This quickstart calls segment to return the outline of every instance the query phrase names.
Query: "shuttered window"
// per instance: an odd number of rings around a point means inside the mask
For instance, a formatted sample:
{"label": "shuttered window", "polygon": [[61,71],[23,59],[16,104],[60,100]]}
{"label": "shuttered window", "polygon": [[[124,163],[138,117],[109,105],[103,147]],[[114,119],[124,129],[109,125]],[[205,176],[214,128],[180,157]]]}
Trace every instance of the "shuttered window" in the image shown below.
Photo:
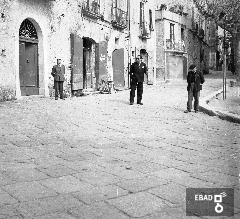
{"label": "shuttered window", "polygon": [[145,26],[143,25],[144,21],[144,3],[142,2],[140,2],[140,27],[141,27]]}
{"label": "shuttered window", "polygon": [[153,26],[152,17],[152,10],[149,10],[149,29],[152,30],[153,30]]}

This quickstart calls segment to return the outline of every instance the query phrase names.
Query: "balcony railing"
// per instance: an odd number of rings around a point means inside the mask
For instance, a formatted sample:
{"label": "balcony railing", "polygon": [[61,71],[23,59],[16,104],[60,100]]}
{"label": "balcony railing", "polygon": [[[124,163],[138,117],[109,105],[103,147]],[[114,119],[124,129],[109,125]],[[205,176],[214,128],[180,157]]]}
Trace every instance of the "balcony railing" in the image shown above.
{"label": "balcony railing", "polygon": [[121,29],[125,29],[127,26],[127,13],[124,11],[118,8],[114,7],[112,7],[112,20],[111,22],[113,27]]}
{"label": "balcony railing", "polygon": [[170,39],[167,39],[166,42],[166,50],[169,50],[179,52],[185,52],[185,45],[184,41],[180,41],[176,42]]}
{"label": "balcony railing", "polygon": [[97,19],[101,17],[100,10],[100,1],[98,0],[84,0],[82,7],[82,13],[85,17],[86,16]]}

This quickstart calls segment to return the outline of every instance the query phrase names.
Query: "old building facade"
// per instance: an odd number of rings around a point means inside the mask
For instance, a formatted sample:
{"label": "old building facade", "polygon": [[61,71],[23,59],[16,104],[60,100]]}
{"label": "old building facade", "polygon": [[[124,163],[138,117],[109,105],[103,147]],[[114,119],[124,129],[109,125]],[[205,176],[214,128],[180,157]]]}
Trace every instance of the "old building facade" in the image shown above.
{"label": "old building facade", "polygon": [[53,79],[51,76],[51,68],[56,62],[56,58],[61,58],[66,67],[66,80],[64,84],[65,95],[69,96],[83,90],[97,90],[105,81],[113,81],[116,88],[124,88],[128,87],[129,80],[128,75],[129,64],[137,54],[143,54],[148,65],[151,79],[153,81],[154,75],[155,57],[154,46],[155,40],[153,32],[154,20],[154,0],[150,1],[138,0],[137,2],[132,0],[57,0],[53,1],[49,0],[5,0],[1,2],[0,35],[0,65],[1,69],[0,74],[0,79],[1,99],[12,99],[30,95],[42,95],[47,96],[52,95],[53,89]]}
{"label": "old building facade", "polygon": [[129,51],[129,64],[134,62],[137,55],[142,55],[146,64],[148,68],[148,77],[145,78],[145,83],[152,84],[156,81],[156,51],[155,16],[155,0],[129,0],[130,5],[129,9],[129,33],[128,44],[129,46],[127,50]]}
{"label": "old building facade", "polygon": [[156,33],[157,45],[157,80],[167,80],[172,79],[183,78],[183,75],[186,71],[188,59],[188,55],[187,50],[185,43],[186,39],[187,23],[186,25],[187,20],[185,16],[182,16],[175,13],[169,11],[164,8],[162,8],[156,11],[156,25],[157,29]]}
{"label": "old building facade", "polygon": [[51,75],[51,69],[57,58],[61,58],[66,67],[66,80],[64,84],[65,95],[69,96],[86,91],[92,91],[99,90],[106,81],[114,82],[115,88],[122,89],[130,87],[129,71],[130,65],[134,62],[137,55],[141,54],[148,68],[148,75],[145,79],[146,83],[153,84],[160,80],[185,78],[189,64],[195,63],[199,68],[207,73],[209,68],[216,69],[216,26],[212,21],[207,19],[198,12],[192,1],[180,0],[171,1],[165,0],[78,0],[74,1],[68,0],[5,0],[0,2],[1,9],[0,30],[0,98],[6,100],[28,95],[40,95],[49,96],[53,95],[53,79]]}
{"label": "old building facade", "polygon": [[195,6],[192,1],[176,1],[168,2],[170,1],[159,0],[156,9],[156,46],[156,76],[157,80],[162,80],[181,79],[186,78],[188,66],[194,63],[205,73],[207,73],[209,68],[214,64],[216,53],[216,47],[212,46],[212,41],[211,40],[216,38],[216,32],[211,30],[216,27],[215,26],[213,21],[201,15]]}

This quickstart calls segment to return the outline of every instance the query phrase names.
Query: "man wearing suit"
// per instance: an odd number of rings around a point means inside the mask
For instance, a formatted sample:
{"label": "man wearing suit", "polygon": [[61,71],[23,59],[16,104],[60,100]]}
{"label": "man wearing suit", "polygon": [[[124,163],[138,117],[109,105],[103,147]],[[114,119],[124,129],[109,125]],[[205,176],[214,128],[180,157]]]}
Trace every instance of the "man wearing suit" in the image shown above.
{"label": "man wearing suit", "polygon": [[142,100],[143,89],[144,73],[147,75],[147,68],[146,64],[141,61],[143,60],[142,56],[138,56],[136,59],[136,61],[131,65],[130,72],[131,83],[130,100],[130,105],[133,105],[134,101],[135,93],[136,87],[137,89],[137,104],[142,105],[143,105]]}
{"label": "man wearing suit", "polygon": [[55,65],[53,66],[51,75],[54,77],[54,81],[55,95],[55,100],[57,100],[60,93],[60,99],[64,99],[63,94],[63,84],[65,79],[64,77],[65,71],[65,67],[62,63],[61,65],[61,59],[57,59],[57,65]]}
{"label": "man wearing suit", "polygon": [[195,113],[197,113],[199,109],[199,104],[200,90],[202,90],[202,85],[205,81],[204,77],[202,72],[198,71],[196,65],[192,64],[191,66],[190,64],[189,71],[187,76],[187,80],[188,86],[187,84],[188,97],[187,106],[187,110],[183,111],[186,113],[191,112],[192,108],[192,101],[194,97],[194,109]]}

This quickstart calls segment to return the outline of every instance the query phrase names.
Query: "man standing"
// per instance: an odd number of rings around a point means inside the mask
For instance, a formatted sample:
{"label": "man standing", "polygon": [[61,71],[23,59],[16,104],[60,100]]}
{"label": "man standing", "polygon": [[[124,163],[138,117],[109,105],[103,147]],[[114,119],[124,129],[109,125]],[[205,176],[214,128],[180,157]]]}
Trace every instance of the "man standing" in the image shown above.
{"label": "man standing", "polygon": [[187,113],[190,112],[191,112],[192,106],[192,102],[194,96],[194,109],[196,114],[198,111],[199,106],[199,102],[200,90],[202,90],[202,85],[205,81],[204,77],[202,73],[203,72],[198,71],[196,65],[192,64],[189,68],[189,71],[187,77],[187,81],[188,85],[187,88],[188,93],[187,110],[183,112]]}
{"label": "man standing", "polygon": [[65,71],[65,67],[62,63],[61,65],[61,59],[57,59],[57,65],[55,65],[53,66],[51,75],[54,77],[54,81],[55,95],[55,100],[57,100],[60,93],[60,99],[64,99],[63,94],[63,83],[65,79],[64,77]]}
{"label": "man standing", "polygon": [[136,61],[131,65],[130,72],[131,83],[130,100],[130,105],[133,105],[134,101],[135,93],[136,87],[137,89],[137,104],[142,105],[143,105],[142,100],[143,89],[144,73],[147,75],[147,68],[146,64],[141,61],[143,60],[142,56],[138,56],[136,59]]}

